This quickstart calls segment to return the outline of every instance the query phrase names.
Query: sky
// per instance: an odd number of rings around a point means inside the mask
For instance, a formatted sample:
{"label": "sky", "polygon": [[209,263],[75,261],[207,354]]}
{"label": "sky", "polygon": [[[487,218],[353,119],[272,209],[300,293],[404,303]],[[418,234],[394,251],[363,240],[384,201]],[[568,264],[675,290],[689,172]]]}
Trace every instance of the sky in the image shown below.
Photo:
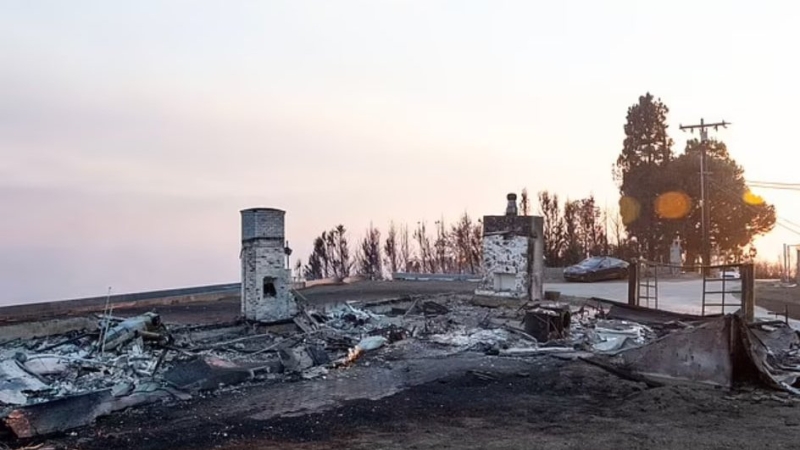
{"label": "sky", "polygon": [[[38,301],[136,291],[238,281],[241,209],[258,206],[286,209],[287,237],[296,257],[307,258],[313,237],[341,222],[358,238],[371,223],[385,229],[389,222],[452,220],[466,211],[474,217],[504,212],[506,192],[548,190],[573,199],[594,194],[601,206],[615,207],[619,196],[610,171],[622,145],[626,109],[648,90],[669,105],[670,132],[680,152],[688,137],[677,125],[725,119],[734,125],[710,135],[723,140],[750,180],[793,182],[800,158],[794,141],[800,90],[796,45],[800,40],[800,6],[788,1],[680,0],[669,2],[573,0],[569,1],[375,0],[353,1],[53,1],[5,0],[0,3],[0,304]],[[776,206],[780,218],[800,223],[796,191],[756,191]],[[783,244],[800,242],[800,236],[781,228],[757,241],[761,257],[776,259]]]}

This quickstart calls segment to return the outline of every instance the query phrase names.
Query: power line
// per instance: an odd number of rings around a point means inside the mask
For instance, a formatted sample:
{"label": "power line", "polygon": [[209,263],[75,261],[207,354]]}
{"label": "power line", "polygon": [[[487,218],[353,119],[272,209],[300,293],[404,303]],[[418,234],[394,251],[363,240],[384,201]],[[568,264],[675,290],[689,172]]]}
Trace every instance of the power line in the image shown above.
{"label": "power line", "polygon": [[[800,184],[789,183],[775,182],[762,182],[752,181],[748,183],[749,187],[772,189],[789,190],[796,191],[800,191]],[[799,229],[800,229],[800,224],[795,223],[787,219],[783,218],[782,220],[786,223]]]}
{"label": "power line", "polygon": [[800,236],[800,229],[796,228],[796,224],[794,224],[785,219],[776,216],[776,220],[775,224],[780,227],[796,235]]}
{"label": "power line", "polygon": [[[712,181],[710,185],[722,193],[737,201],[742,201],[746,208],[753,210],[756,210],[755,206],[745,202],[732,192],[721,187],[716,182]],[[776,216],[775,224],[780,227],[785,229],[794,234],[800,236],[800,231],[789,225],[797,225],[790,221],[780,218]],[[784,244],[783,251],[783,273],[782,278],[788,278],[789,264],[789,257],[788,248],[786,244]]]}
{"label": "power line", "polygon": [[799,236],[800,236],[800,231],[797,230],[783,223],[776,218],[776,225],[780,226],[780,227],[785,229],[790,232]]}
{"label": "power line", "polygon": [[789,185],[772,185],[768,184],[748,183],[748,186],[754,188],[766,189],[783,190],[796,191],[800,191],[800,185],[793,186]]}
{"label": "power line", "polygon": [[777,182],[761,181],[747,180],[748,185],[749,184],[756,185],[754,184],[763,185],[773,185],[778,186],[795,187],[800,188],[800,183],[795,183]]}
{"label": "power line", "polygon": [[[783,247],[782,257],[783,261],[782,278],[784,280],[788,280],[789,276],[791,255],[790,250],[791,247],[799,247],[796,245],[790,245],[784,244]],[[794,227],[800,228],[800,225],[786,219],[782,219],[776,215],[775,224],[780,227],[796,235],[800,236],[800,230]],[[800,190],[800,189],[793,187],[787,183],[774,183],[783,187],[775,187],[778,189]],[[725,191],[715,184],[714,187],[727,194],[734,195],[730,192]],[[755,210],[755,206],[748,203],[744,202],[745,206]],[[753,187],[757,187],[758,182],[751,182],[747,184],[757,185]],[[800,272],[800,259],[798,259],[798,272]],[[800,258],[800,251],[798,251],[798,258]],[[798,273],[797,277],[800,277],[800,273]],[[768,188],[768,186],[763,186]]]}
{"label": "power line", "polygon": [[[776,215],[776,225],[777,225],[799,236],[800,236],[800,225],[783,218],[781,218]],[[732,192],[723,188],[715,182],[713,180],[709,180],[711,186],[720,192],[728,196],[732,199],[736,199],[737,201],[741,201],[741,198]],[[742,202],[746,207],[756,211],[756,207],[748,203]]]}
{"label": "power line", "polygon": [[[800,191],[800,184],[779,183],[753,182],[749,182],[749,187],[757,188],[770,189],[786,190],[795,191]],[[782,221],[791,226],[800,229],[800,225],[787,219],[783,218]],[[776,217],[776,222],[778,225],[788,229],[786,226],[779,223]],[[791,231],[797,234],[798,232],[792,228]]]}
{"label": "power line", "polygon": [[787,219],[783,218],[782,220],[787,223],[800,229],[800,224],[795,223]]}

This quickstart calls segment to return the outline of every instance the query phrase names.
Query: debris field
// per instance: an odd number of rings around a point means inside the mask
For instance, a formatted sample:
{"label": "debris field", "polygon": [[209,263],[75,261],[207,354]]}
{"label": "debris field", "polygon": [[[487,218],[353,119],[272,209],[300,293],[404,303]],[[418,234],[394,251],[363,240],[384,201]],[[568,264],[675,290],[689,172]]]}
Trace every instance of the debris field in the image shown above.
{"label": "debris field", "polygon": [[[165,324],[155,312],[124,318],[102,313],[94,317],[95,327],[37,339],[9,341],[0,346],[0,400],[4,440],[11,443],[54,442],[80,433],[99,420],[153,407],[177,409],[200,399],[217,400],[247,389],[261,389],[285,396],[283,407],[265,405],[262,419],[309,415],[342,405],[342,401],[362,399],[376,400],[459,374],[489,382],[526,371],[528,365],[548,366],[543,360],[582,365],[644,389],[687,383],[729,389],[744,385],[760,387],[790,398],[799,393],[797,379],[800,374],[800,341],[795,331],[780,322],[746,324],[737,316],[695,317],[635,307],[600,299],[568,299],[522,303],[518,301],[461,294],[445,294],[315,305],[311,302],[299,302],[299,314],[289,323],[266,325],[241,321],[198,325]],[[340,389],[336,384],[354,375],[361,377],[358,386],[332,396],[339,400],[308,402],[309,393]]]}

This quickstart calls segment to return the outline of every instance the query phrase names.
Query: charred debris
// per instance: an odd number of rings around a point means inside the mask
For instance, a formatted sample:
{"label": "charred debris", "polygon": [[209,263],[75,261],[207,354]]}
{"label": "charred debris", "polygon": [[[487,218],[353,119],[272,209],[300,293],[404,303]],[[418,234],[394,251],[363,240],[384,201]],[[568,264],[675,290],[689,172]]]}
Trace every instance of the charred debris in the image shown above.
{"label": "charred debris", "polygon": [[518,303],[510,300],[462,295],[445,295],[426,297],[410,297],[365,303],[353,302],[325,306],[299,305],[299,314],[290,322],[264,325],[245,321],[193,326],[163,324],[155,312],[129,318],[95,315],[96,328],[0,345],[0,402],[6,438],[29,438],[57,433],[88,425],[98,417],[152,402],[178,402],[247,384],[283,383],[307,380],[324,384],[330,371],[343,370],[354,364],[369,365],[410,354],[446,357],[460,352],[479,352],[491,357],[524,358],[546,356],[583,360],[623,376],[657,385],[669,382],[689,382],[728,387],[744,379],[796,394],[800,367],[800,342],[795,331],[781,323],[746,324],[736,315],[701,318],[639,308],[599,299]]}

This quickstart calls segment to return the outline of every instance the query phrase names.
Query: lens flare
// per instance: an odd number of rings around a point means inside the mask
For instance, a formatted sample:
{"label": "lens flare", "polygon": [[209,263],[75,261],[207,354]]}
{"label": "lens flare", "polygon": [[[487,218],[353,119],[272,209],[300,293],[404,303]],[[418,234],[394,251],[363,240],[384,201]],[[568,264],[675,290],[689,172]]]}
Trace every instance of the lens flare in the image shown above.
{"label": "lens flare", "polygon": [[756,194],[749,190],[748,190],[741,196],[744,202],[749,205],[758,206],[764,204],[765,200],[760,196]]}
{"label": "lens flare", "polygon": [[638,201],[631,197],[627,196],[623,196],[619,202],[619,207],[620,215],[622,218],[623,224],[627,225],[632,223],[638,219],[641,211],[641,207]]}
{"label": "lens flare", "polygon": [[687,216],[690,211],[692,203],[691,198],[683,192],[679,191],[671,191],[662,194],[656,199],[655,206],[655,210],[659,217],[667,219],[681,219]]}

